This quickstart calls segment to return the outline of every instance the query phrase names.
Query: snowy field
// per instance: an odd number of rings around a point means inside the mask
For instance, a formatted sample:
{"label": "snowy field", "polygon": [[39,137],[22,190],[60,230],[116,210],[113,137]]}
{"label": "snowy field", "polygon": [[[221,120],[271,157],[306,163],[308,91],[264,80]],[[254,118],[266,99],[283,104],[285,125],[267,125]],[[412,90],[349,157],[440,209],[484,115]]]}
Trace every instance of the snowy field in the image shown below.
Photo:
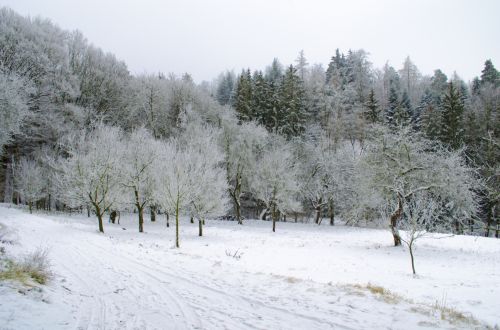
{"label": "snowy field", "polygon": [[155,223],[145,222],[145,233],[139,235],[134,215],[122,216],[121,225],[105,225],[105,234],[97,233],[97,219],[80,216],[33,214],[3,205],[0,209],[0,225],[8,230],[15,244],[3,244],[9,257],[18,257],[39,247],[48,247],[55,277],[48,285],[37,288],[25,288],[13,282],[0,283],[0,329],[375,329],[496,328],[500,322],[500,240],[462,236],[434,238],[424,238],[418,242],[416,253],[417,278],[412,276],[409,254],[403,247],[392,247],[392,238],[389,231],[324,225],[277,223],[277,233],[271,233],[271,222],[248,221],[241,227],[234,222],[208,221],[204,229],[204,237],[198,237],[197,225],[182,220],[180,249],[173,248],[175,227],[166,228],[163,216]]}

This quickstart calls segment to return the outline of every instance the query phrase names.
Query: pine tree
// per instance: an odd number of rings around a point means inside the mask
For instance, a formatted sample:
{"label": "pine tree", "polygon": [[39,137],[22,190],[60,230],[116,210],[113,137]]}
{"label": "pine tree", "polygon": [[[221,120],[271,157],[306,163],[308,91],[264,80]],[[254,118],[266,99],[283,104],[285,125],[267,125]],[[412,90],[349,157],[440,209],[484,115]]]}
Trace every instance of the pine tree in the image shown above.
{"label": "pine tree", "polygon": [[296,66],[298,74],[300,77],[302,81],[304,81],[306,72],[307,71],[307,67],[309,64],[306,59],[304,54],[304,50],[301,50],[296,60],[297,66]]}
{"label": "pine tree", "polygon": [[434,75],[431,79],[430,92],[437,97],[444,93],[446,91],[447,87],[447,83],[448,79],[446,75],[439,69],[438,69],[434,71]]}
{"label": "pine tree", "polygon": [[401,101],[394,114],[394,121],[399,125],[408,125],[413,115],[413,113],[410,100],[407,92],[406,89],[403,93]]}
{"label": "pine tree", "polygon": [[498,87],[500,83],[500,74],[496,69],[490,59],[489,59],[485,62],[485,66],[482,71],[481,78],[481,84],[485,85],[483,84],[489,83],[496,87]]}
{"label": "pine tree", "polygon": [[343,89],[348,82],[347,73],[348,69],[347,66],[347,62],[343,54],[340,53],[339,49],[336,49],[336,54],[332,58],[330,62],[326,71],[326,83],[332,85],[336,88]]}
{"label": "pine tree", "polygon": [[379,120],[380,109],[379,108],[378,102],[375,97],[375,94],[373,88],[372,88],[369,94],[367,102],[366,101],[365,106],[367,109],[365,112],[365,118],[371,123],[377,123]]}
{"label": "pine tree", "polygon": [[415,113],[417,117],[414,120],[414,126],[418,130],[422,131],[429,139],[438,139],[441,127],[441,114],[435,102],[435,99],[430,90],[426,90],[417,109]]}
{"label": "pine tree", "polygon": [[268,128],[270,127],[272,120],[271,121],[272,107],[271,100],[272,96],[269,84],[265,79],[261,71],[256,71],[253,76],[253,85],[252,102],[251,106],[255,115],[255,119],[261,124]]}
{"label": "pine tree", "polygon": [[272,64],[266,70],[265,79],[270,83],[272,83],[276,85],[279,84],[283,76],[283,67],[282,65],[277,58],[274,58]]}
{"label": "pine tree", "polygon": [[218,102],[222,105],[226,105],[231,103],[233,94],[233,91],[235,83],[234,79],[234,75],[233,73],[228,71],[229,72],[227,72],[221,76],[220,81],[217,88],[216,94],[216,98]]}
{"label": "pine tree", "polygon": [[475,77],[472,82],[472,88],[471,86],[472,95],[478,95],[480,94],[481,82],[478,77]]}
{"label": "pine tree", "polygon": [[251,105],[252,101],[252,79],[249,68],[248,70],[242,72],[238,79],[235,96],[234,102],[234,107],[237,113],[240,120],[253,120],[254,116]]}
{"label": "pine tree", "polygon": [[389,93],[388,106],[385,111],[385,120],[389,125],[393,125],[396,123],[395,120],[395,115],[398,110],[400,106],[399,98],[396,90],[392,85]]}
{"label": "pine tree", "polygon": [[307,118],[305,106],[305,93],[302,81],[297,74],[297,71],[291,64],[285,74],[280,90],[280,106],[281,112],[280,117],[278,120],[279,126],[279,130],[287,136],[287,137],[296,136],[303,132]]}
{"label": "pine tree", "polygon": [[463,139],[463,124],[462,120],[464,109],[463,101],[461,95],[452,82],[449,82],[448,89],[443,98],[441,106],[442,110],[442,120],[441,141],[453,149],[457,149],[462,145]]}

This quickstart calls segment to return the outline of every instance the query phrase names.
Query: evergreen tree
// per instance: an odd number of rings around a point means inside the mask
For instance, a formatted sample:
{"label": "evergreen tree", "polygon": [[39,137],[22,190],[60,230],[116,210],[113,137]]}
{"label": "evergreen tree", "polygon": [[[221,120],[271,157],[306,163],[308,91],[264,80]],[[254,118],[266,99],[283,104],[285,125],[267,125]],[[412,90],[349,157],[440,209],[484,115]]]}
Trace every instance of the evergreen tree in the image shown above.
{"label": "evergreen tree", "polygon": [[330,62],[326,71],[326,83],[332,85],[336,88],[343,89],[347,82],[347,62],[343,54],[340,53],[339,49],[336,49],[336,54],[332,58]]}
{"label": "evergreen tree", "polygon": [[391,86],[389,94],[388,103],[384,116],[385,116],[385,120],[389,125],[393,125],[396,123],[395,120],[395,115],[398,110],[400,106],[399,97],[396,90],[393,85]]}
{"label": "evergreen tree", "polygon": [[441,141],[453,149],[457,149],[462,145],[463,137],[463,124],[462,120],[464,109],[463,101],[460,93],[452,82],[450,82],[447,91],[443,97],[441,106],[442,110],[442,120]]}
{"label": "evergreen tree", "polygon": [[305,92],[302,81],[297,74],[297,71],[291,64],[285,74],[280,90],[280,106],[281,112],[278,120],[279,126],[279,130],[288,137],[300,135],[303,132],[307,118],[307,115],[305,107]]}
{"label": "evergreen tree", "polygon": [[489,59],[485,62],[485,66],[482,71],[481,78],[481,84],[485,85],[483,84],[489,83],[496,87],[498,87],[500,83],[500,74],[496,69],[490,59]]}
{"label": "evergreen tree", "polygon": [[253,76],[253,85],[252,102],[251,106],[255,115],[255,119],[264,126],[269,129],[272,121],[271,117],[272,111],[272,106],[271,102],[272,98],[272,95],[270,87],[268,83],[264,77],[262,71],[256,71]]}
{"label": "evergreen tree", "polygon": [[472,94],[474,95],[478,95],[480,94],[481,82],[478,77],[475,77],[472,82],[472,88],[471,86]]}
{"label": "evergreen tree", "polygon": [[415,112],[415,116],[419,116],[414,119],[414,126],[418,130],[422,131],[428,139],[436,139],[439,137],[441,122],[441,114],[436,104],[435,99],[430,90],[426,90],[416,111]]}
{"label": "evergreen tree", "polygon": [[412,119],[413,113],[410,100],[407,92],[406,89],[403,93],[401,101],[394,114],[394,121],[399,125],[407,125],[409,124],[411,119]]}
{"label": "evergreen tree", "polygon": [[307,69],[307,67],[309,64],[306,59],[304,54],[304,50],[301,50],[296,60],[295,60],[297,64],[296,66],[298,74],[300,77],[303,82],[305,80],[305,76]]}
{"label": "evergreen tree", "polygon": [[239,77],[237,85],[236,90],[234,101],[234,107],[237,113],[240,120],[250,120],[254,119],[254,115],[252,109],[251,102],[252,104],[252,79],[251,74],[249,69],[243,71]]}
{"label": "evergreen tree", "polygon": [[378,102],[375,97],[375,94],[373,88],[372,88],[368,96],[368,99],[364,106],[368,109],[365,112],[365,118],[371,123],[377,123],[379,120],[380,109],[379,108]]}
{"label": "evergreen tree", "polygon": [[283,67],[282,65],[277,58],[274,58],[272,64],[266,70],[265,78],[269,83],[273,83],[274,85],[278,85],[280,82],[283,76]]}
{"label": "evergreen tree", "polygon": [[221,76],[217,89],[216,94],[216,98],[218,102],[222,105],[224,105],[231,104],[235,82],[234,75],[232,72],[227,71],[226,73]]}

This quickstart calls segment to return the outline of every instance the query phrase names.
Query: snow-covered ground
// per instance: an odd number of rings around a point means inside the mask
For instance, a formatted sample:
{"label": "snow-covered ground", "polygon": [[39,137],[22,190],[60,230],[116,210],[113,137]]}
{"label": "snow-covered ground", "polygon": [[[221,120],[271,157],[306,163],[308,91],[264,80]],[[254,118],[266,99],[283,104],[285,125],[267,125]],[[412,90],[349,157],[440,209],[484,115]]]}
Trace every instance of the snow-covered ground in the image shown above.
{"label": "snow-covered ground", "polygon": [[[4,246],[10,256],[19,256],[40,247],[48,247],[55,279],[41,289],[24,289],[12,282],[0,283],[0,329],[330,329],[486,328],[500,325],[500,239],[458,236],[420,239],[416,251],[416,266],[418,277],[412,277],[408,252],[403,248],[394,248],[389,231],[324,225],[278,223],[276,233],[272,233],[270,222],[248,221],[241,227],[234,222],[207,221],[203,238],[197,236],[197,224],[190,224],[184,218],[181,228],[181,249],[173,248],[175,227],[166,228],[163,216],[155,223],[145,222],[145,233],[138,234],[135,216],[122,214],[121,225],[105,224],[105,234],[98,234],[96,219],[82,216],[30,214],[3,204],[0,208],[0,224],[14,231],[10,236],[18,243]],[[461,312],[478,320],[475,324],[441,313],[436,305]],[[393,293],[380,294],[376,292],[379,285]],[[373,290],[365,288],[369,282]]]}

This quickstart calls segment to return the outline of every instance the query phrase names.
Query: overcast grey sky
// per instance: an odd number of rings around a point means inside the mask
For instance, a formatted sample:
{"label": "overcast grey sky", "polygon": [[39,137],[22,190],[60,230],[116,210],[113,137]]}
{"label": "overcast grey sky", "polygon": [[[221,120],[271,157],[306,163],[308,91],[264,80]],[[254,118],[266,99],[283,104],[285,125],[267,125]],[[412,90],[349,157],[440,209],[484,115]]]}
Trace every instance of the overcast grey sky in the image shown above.
{"label": "overcast grey sky", "polygon": [[326,67],[336,48],[343,50],[363,48],[370,53],[370,59],[376,67],[382,67],[386,61],[398,69],[408,54],[423,74],[430,74],[438,67],[450,76],[455,70],[466,81],[481,73],[485,59],[491,58],[496,66],[500,67],[500,0],[346,0],[342,1],[314,0],[141,0],[0,0],[0,5],[10,7],[22,15],[41,16],[50,19],[64,29],[78,29],[94,44],[114,54],[126,63],[132,73],[157,72],[191,73],[196,81],[210,80],[226,69],[239,71],[244,67],[261,70],[277,56],[284,65],[292,63],[302,48],[310,63],[321,63]]}

